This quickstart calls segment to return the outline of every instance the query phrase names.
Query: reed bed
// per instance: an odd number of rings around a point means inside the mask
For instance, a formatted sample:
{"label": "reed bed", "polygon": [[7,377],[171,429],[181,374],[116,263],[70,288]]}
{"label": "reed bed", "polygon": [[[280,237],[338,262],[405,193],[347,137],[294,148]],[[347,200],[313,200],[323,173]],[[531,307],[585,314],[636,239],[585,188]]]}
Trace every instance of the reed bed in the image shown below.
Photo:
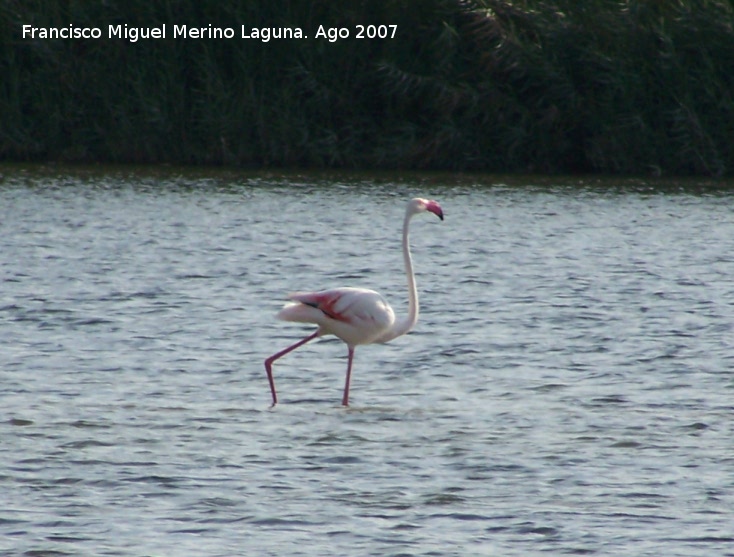
{"label": "reed bed", "polygon": [[[515,172],[696,175],[723,176],[734,169],[734,8],[728,0],[599,0],[511,1],[489,0],[371,0],[345,4],[320,0],[271,0],[263,3],[232,0],[111,0],[102,3],[66,0],[5,0],[0,9],[0,159],[202,164],[259,167],[306,167],[389,168]],[[100,39],[45,39],[21,37],[23,24],[40,28],[97,27],[104,33]],[[235,29],[234,39],[171,38],[173,24]],[[131,40],[107,37],[108,24],[150,29],[167,24],[167,38]],[[300,28],[309,38],[258,40],[239,36],[243,25],[247,28]],[[395,38],[356,39],[354,35],[357,25],[397,25]],[[314,37],[319,26],[349,29],[351,37],[334,41]]]}

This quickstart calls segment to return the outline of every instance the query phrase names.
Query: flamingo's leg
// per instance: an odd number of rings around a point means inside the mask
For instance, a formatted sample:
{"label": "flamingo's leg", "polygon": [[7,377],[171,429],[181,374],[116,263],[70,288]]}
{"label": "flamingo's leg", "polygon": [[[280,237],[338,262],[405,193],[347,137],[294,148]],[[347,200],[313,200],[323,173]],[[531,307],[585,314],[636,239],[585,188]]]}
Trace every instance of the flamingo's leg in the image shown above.
{"label": "flamingo's leg", "polygon": [[354,349],[351,345],[348,348],[348,365],[347,369],[345,385],[342,402],[342,406],[348,406],[349,392],[352,364],[353,363]]}
{"label": "flamingo's leg", "polygon": [[317,330],[316,332],[288,347],[276,353],[265,360],[265,366],[269,382],[272,395],[272,406],[277,405],[277,398],[274,381],[272,373],[272,364],[278,359],[303,345],[319,336],[320,332]]}

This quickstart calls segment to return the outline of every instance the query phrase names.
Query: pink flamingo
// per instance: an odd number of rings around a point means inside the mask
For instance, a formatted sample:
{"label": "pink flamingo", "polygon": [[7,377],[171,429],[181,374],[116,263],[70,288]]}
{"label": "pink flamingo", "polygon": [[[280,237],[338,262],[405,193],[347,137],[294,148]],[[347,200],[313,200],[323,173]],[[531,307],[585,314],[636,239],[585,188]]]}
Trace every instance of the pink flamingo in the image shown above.
{"label": "pink flamingo", "polygon": [[345,287],[315,292],[301,292],[288,295],[291,301],[277,315],[278,319],[294,322],[314,323],[319,326],[315,332],[292,345],[276,353],[265,360],[265,366],[271,390],[273,406],[278,403],[271,365],[278,359],[314,339],[331,333],[344,341],[348,348],[348,361],[342,405],[348,407],[351,371],[355,347],[359,345],[387,342],[410,331],[417,322],[419,311],[419,303],[409,244],[409,225],[411,218],[417,214],[428,211],[443,219],[443,210],[436,201],[415,198],[408,202],[403,225],[402,246],[405,269],[408,281],[409,308],[408,315],[401,319],[396,319],[393,309],[378,292],[367,289]]}

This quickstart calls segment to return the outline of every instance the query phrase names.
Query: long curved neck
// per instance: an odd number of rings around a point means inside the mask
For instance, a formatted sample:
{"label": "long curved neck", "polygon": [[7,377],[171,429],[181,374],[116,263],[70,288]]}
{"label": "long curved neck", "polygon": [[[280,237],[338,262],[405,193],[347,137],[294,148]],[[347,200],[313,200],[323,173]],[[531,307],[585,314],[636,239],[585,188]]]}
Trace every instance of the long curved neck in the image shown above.
{"label": "long curved neck", "polygon": [[409,303],[408,314],[395,322],[390,332],[387,336],[386,341],[402,335],[410,331],[417,322],[419,313],[419,300],[413,268],[409,242],[409,225],[413,214],[407,211],[404,221],[402,239],[402,245],[404,264],[407,277]]}

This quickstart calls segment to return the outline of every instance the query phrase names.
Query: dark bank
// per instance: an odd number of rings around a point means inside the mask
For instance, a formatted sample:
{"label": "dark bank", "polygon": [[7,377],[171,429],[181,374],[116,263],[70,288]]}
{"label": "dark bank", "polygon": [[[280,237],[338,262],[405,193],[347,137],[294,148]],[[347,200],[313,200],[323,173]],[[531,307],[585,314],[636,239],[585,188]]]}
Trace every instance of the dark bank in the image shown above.
{"label": "dark bank", "polygon": [[[75,2],[68,0],[10,0],[0,11],[0,160],[217,165],[249,167],[460,170],[494,172],[575,173],[723,176],[734,168],[734,151],[729,146],[734,124],[734,10],[730,1],[541,1],[455,0],[332,2],[295,1],[245,2],[229,0]],[[65,30],[71,38],[43,38],[24,34],[24,27]],[[198,31],[173,37],[174,26]]]}

